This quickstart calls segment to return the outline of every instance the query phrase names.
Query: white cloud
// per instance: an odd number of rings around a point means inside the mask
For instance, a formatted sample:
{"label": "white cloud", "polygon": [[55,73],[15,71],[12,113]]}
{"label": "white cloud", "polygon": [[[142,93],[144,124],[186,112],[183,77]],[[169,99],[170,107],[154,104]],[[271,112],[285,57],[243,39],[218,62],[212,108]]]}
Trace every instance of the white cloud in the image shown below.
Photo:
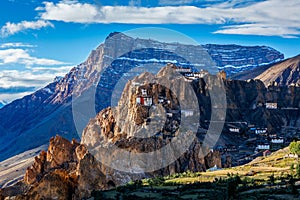
{"label": "white cloud", "polygon": [[46,71],[30,70],[30,69],[22,71],[18,70],[1,70],[0,73],[0,88],[25,87],[23,86],[29,87],[40,88],[45,86],[46,84],[51,82],[57,76],[63,76],[73,67],[71,66],[67,66],[69,67],[64,66],[66,67],[61,67],[49,69]]}
{"label": "white cloud", "polygon": [[2,37],[5,37],[16,34],[16,33],[30,29],[34,30],[38,30],[42,28],[50,26],[50,27],[54,27],[54,25],[50,22],[43,20],[39,20],[37,21],[23,21],[19,23],[14,23],[8,22],[1,28],[0,33]]}
{"label": "white cloud", "polygon": [[[63,76],[74,66],[60,66],[62,67],[42,68],[44,67],[38,68],[28,68],[22,71],[20,70],[0,70],[0,88],[5,89],[12,92],[0,93],[0,100],[4,100],[9,102],[15,99],[20,98],[46,86],[49,83],[53,81],[56,76]],[[16,88],[22,88],[22,90],[16,91]]]}
{"label": "white cloud", "polygon": [[44,8],[40,7],[37,8],[38,11],[44,10],[45,12],[41,14],[41,18],[45,20],[49,19],[50,20],[54,20],[67,22],[88,23],[93,22],[98,19],[98,18],[103,17],[100,11],[95,5],[84,3],[80,3],[72,1],[63,1],[56,4],[52,2],[46,2],[44,3],[45,7]]}
{"label": "white cloud", "polygon": [[1,101],[3,101],[7,103],[9,103],[14,100],[21,98],[32,93],[32,91],[28,92],[30,91],[26,92],[14,93],[0,93],[0,97]]}
{"label": "white cloud", "polygon": [[[56,76],[63,76],[70,71],[73,66],[66,66],[64,62],[51,59],[43,58],[38,58],[31,55],[28,48],[36,47],[34,45],[18,42],[16,43],[6,43],[0,44],[0,52],[0,100],[10,101],[14,99],[22,97],[36,90],[45,86],[49,83],[53,81]],[[1,68],[2,64],[3,68]]]}
{"label": "white cloud", "polygon": [[199,8],[192,6],[186,6],[174,7],[170,6],[164,7],[144,7],[122,6],[107,6],[99,7],[89,4],[84,4],[78,3],[72,4],[61,2],[57,4],[50,2],[45,2],[45,9],[43,13],[41,13],[41,18],[45,20],[49,20],[80,23],[122,23],[145,24],[179,23],[181,24],[192,23],[217,23],[224,22],[223,17],[218,14],[214,14],[212,10]]}
{"label": "white cloud", "polygon": [[4,43],[0,44],[0,48],[32,48],[37,46],[35,45],[29,44],[18,42],[14,42],[16,43]]}
{"label": "white cloud", "polygon": [[280,36],[284,38],[296,38],[298,34],[300,36],[300,32],[299,28],[288,27],[280,26],[276,26],[260,24],[245,24],[245,25],[225,26],[224,29],[216,31],[213,33],[224,34],[229,34],[248,35],[255,35],[274,36]]}
{"label": "white cloud", "polygon": [[0,50],[0,65],[9,64],[21,64],[30,66],[31,65],[59,65],[66,64],[66,63],[59,61],[51,59],[41,58],[34,57],[29,54],[26,50],[22,49],[16,49],[12,48],[14,49],[8,49]]}
{"label": "white cloud", "polygon": [[256,35],[275,36],[279,36],[287,38],[299,37],[300,33],[300,14],[299,10],[300,6],[300,2],[296,0],[292,0],[283,2],[279,0],[270,0],[251,5],[246,7],[233,9],[231,19],[233,22],[240,23],[239,25],[233,25],[223,26],[221,30],[216,31],[215,33],[230,34]]}
{"label": "white cloud", "polygon": [[57,67],[27,67],[27,69],[33,70],[31,71],[35,73],[42,72],[46,72],[54,74],[56,74],[56,76],[63,76],[73,68],[75,66],[61,66]]}
{"label": "white cloud", "polygon": [[32,86],[36,87],[40,87],[45,86],[45,82],[46,82],[52,79],[53,81],[53,74],[44,73],[40,74],[33,73],[32,71],[26,70],[28,71],[12,70],[3,70],[1,71],[0,72],[0,87],[5,88],[9,88],[23,86],[32,87]]}
{"label": "white cloud", "polygon": [[[300,25],[300,0],[294,0],[285,1],[277,0],[273,0],[261,1],[256,3],[252,0],[244,2],[240,0],[234,0],[229,2],[213,4],[207,7],[183,6],[138,7],[130,6],[105,6],[99,7],[93,4],[83,3],[76,1],[62,1],[56,4],[52,2],[45,2],[44,7],[36,9],[40,12],[41,19],[48,20],[81,23],[121,23],[144,24],[166,24],[170,23],[185,24],[223,24],[222,29],[214,33],[231,34],[271,35],[286,37],[294,37],[299,35]],[[183,0],[180,2],[192,2],[192,0]],[[219,2],[216,0],[213,2]],[[207,0],[206,2],[211,2]]]}

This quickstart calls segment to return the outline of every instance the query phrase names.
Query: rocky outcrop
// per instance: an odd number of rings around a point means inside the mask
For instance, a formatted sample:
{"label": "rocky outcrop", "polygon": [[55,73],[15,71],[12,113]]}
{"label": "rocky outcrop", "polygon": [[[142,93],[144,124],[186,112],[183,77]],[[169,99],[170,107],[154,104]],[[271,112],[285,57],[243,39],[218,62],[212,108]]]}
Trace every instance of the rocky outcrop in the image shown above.
{"label": "rocky outcrop", "polygon": [[75,189],[77,185],[77,177],[70,174],[68,170],[62,169],[56,169],[44,174],[44,175],[40,181],[33,185],[32,186],[28,191],[25,191],[25,194],[20,195],[16,196],[16,198],[14,199],[21,200],[29,200],[52,199],[56,199],[60,200],[71,199],[76,199],[75,194]]}
{"label": "rocky outcrop", "polygon": [[[27,169],[24,179],[24,182],[28,184],[33,184],[39,182],[45,174],[55,169],[60,169],[58,168],[67,169],[71,172],[75,170],[78,160],[75,150],[79,145],[74,139],[71,143],[65,139],[60,136],[55,137],[50,139],[50,143],[47,152],[42,151],[39,156],[35,157],[35,160],[32,166]],[[78,157],[83,157],[80,153]]]}
{"label": "rocky outcrop", "polygon": [[[99,190],[108,189],[115,186],[124,184],[130,181],[159,175],[160,176],[189,170],[196,171],[203,171],[215,165],[221,166],[220,156],[218,152],[210,152],[206,158],[199,158],[200,144],[196,142],[192,144],[192,149],[188,151],[175,162],[167,167],[151,173],[128,173],[116,170],[108,167],[95,158],[93,154],[89,153],[84,144],[79,145],[73,142],[69,142],[60,136],[50,139],[50,145],[47,152],[42,151],[35,161],[32,167],[27,169],[24,179],[24,182],[31,187],[22,186],[22,189],[17,185],[8,189],[1,191],[1,196],[11,196],[15,194],[17,199],[66,199],[80,199],[85,197],[89,197],[93,190]],[[141,140],[129,140],[125,141],[120,140],[118,145],[130,151],[141,151],[148,147],[150,151],[154,148],[160,148],[164,145],[162,138],[158,144],[154,139],[141,142]],[[14,193],[14,187],[18,191]]]}
{"label": "rocky outcrop", "polygon": [[24,182],[28,184],[32,184],[35,183],[41,179],[43,174],[44,174],[45,170],[46,159],[47,153],[44,151],[43,150],[37,158],[36,156],[34,162],[32,166],[26,170],[26,173],[24,178]]}

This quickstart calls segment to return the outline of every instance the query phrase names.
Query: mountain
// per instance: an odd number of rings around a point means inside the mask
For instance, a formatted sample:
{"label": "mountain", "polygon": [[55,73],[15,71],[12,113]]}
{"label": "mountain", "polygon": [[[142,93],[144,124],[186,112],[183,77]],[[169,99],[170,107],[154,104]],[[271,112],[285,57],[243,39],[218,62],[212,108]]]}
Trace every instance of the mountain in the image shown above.
{"label": "mountain", "polygon": [[280,62],[270,64],[268,65],[260,66],[253,68],[255,69],[247,70],[243,71],[235,74],[231,76],[232,79],[237,80],[244,80],[244,81],[248,80],[253,79],[258,76],[265,71],[274,65],[284,61],[278,61]]}
{"label": "mountain", "polygon": [[257,67],[253,69],[234,74],[231,78],[237,80],[241,80],[258,79],[263,81],[266,86],[270,85],[270,83],[275,82],[280,85],[285,86],[297,84],[299,84],[299,63],[300,55],[294,57],[280,61],[279,62],[263,66]]}
{"label": "mountain", "polygon": [[15,184],[19,181],[24,179],[24,175],[28,167],[30,167],[34,161],[34,157],[39,155],[39,153],[43,150],[47,149],[47,145],[43,145],[34,149],[29,150],[18,155],[12,157],[4,161],[0,162],[0,188],[8,187]]}
{"label": "mountain", "polygon": [[260,80],[264,82],[265,85],[269,85],[271,83],[275,82],[279,85],[285,86],[292,85],[296,85],[294,84],[300,85],[300,55],[297,56],[292,58],[291,58],[279,63],[274,65],[266,70],[255,78]]}
{"label": "mountain", "polygon": [[[188,73],[183,75],[176,72],[182,69],[173,64],[169,64],[156,74],[145,72],[127,82],[117,106],[105,108],[89,121],[82,134],[81,143],[74,141],[70,142],[60,136],[51,138],[47,152],[43,151],[36,157],[33,165],[26,170],[24,181],[8,189],[3,189],[2,195],[9,196],[21,195],[16,199],[31,199],[52,198],[57,195],[64,199],[90,197],[92,191],[108,189],[136,180],[179,173],[189,170],[193,172],[205,171],[214,166],[227,168],[245,160],[249,161],[259,155],[255,148],[263,142],[271,142],[271,135],[276,135],[275,138],[284,138],[286,143],[300,135],[295,131],[299,127],[300,87],[285,87],[271,86],[266,88],[262,82],[258,80],[247,81],[226,80],[223,72],[213,75],[207,74],[200,78],[193,78]],[[260,130],[267,128],[268,135],[252,132],[251,127]],[[277,108],[267,106],[269,102],[276,102]],[[224,119],[224,127],[216,128]],[[281,127],[288,127],[287,132]],[[222,92],[222,88],[226,92],[226,96]]]}
{"label": "mountain", "polygon": [[[201,46],[185,45],[177,43],[165,43],[147,39],[132,38],[126,35],[119,33],[111,33],[101,45],[91,52],[87,60],[73,69],[61,79],[58,79],[41,89],[32,94],[16,100],[0,109],[0,161],[12,156],[45,144],[51,136],[58,134],[68,139],[76,138],[80,140],[82,132],[91,117],[92,119],[98,112],[114,103],[116,97],[112,98],[114,89],[119,82],[124,79],[123,87],[127,81],[138,74],[134,69],[138,69],[156,72],[162,67],[171,62],[175,63],[183,67],[190,67],[194,70],[201,68],[206,69],[213,74],[219,71],[215,63],[218,63],[220,67],[224,67],[228,64],[234,66],[239,71],[281,59],[284,56],[279,52],[267,47],[245,47],[234,45],[207,45]],[[73,115],[77,110],[79,104],[79,115]],[[96,105],[93,107],[88,105]]]}
{"label": "mountain", "polygon": [[269,65],[277,62],[283,59],[284,55],[279,52],[271,47],[263,46],[249,46],[229,45],[225,45],[207,44],[202,47],[207,50],[209,54],[216,63],[219,70],[224,70],[229,77],[235,74],[240,72],[258,68],[259,67]]}

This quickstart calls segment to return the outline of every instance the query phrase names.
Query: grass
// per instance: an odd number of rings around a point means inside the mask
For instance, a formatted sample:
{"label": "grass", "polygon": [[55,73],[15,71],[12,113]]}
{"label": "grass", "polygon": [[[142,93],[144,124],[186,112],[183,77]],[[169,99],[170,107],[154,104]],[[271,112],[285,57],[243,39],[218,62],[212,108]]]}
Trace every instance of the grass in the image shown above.
{"label": "grass", "polygon": [[[300,180],[299,178],[295,177],[296,171],[290,168],[291,164],[297,164],[296,158],[284,158],[289,151],[285,148],[274,153],[267,157],[260,157],[245,165],[214,171],[193,173],[188,171],[180,174],[175,174],[164,177],[149,179],[145,179],[139,184],[132,182],[125,186],[121,186],[114,190],[98,192],[102,198],[95,197],[95,199],[133,199],[137,200],[142,199],[225,199],[229,197],[235,199],[235,198],[244,199],[296,199],[300,197],[300,186],[295,186],[294,182]],[[234,192],[229,193],[227,192],[234,189]]]}

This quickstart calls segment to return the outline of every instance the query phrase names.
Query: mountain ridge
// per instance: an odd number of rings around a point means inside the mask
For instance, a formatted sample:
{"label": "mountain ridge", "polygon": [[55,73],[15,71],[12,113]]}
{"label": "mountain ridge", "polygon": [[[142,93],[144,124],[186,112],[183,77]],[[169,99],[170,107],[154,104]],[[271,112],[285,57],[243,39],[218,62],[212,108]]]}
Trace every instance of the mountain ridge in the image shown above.
{"label": "mountain ridge", "polygon": [[[14,101],[0,109],[0,128],[2,129],[0,143],[0,161],[27,150],[45,144],[51,136],[58,134],[70,139],[75,138],[79,139],[81,132],[85,126],[84,122],[79,132],[75,126],[72,114],[72,96],[80,96],[88,92],[90,87],[98,86],[97,91],[103,91],[96,94],[96,102],[91,102],[96,104],[96,113],[110,105],[110,95],[115,85],[120,78],[134,66],[142,66],[149,63],[154,65],[163,66],[171,59],[188,66],[196,63],[202,66],[212,66],[214,61],[211,59],[206,50],[200,46],[196,46],[164,43],[151,40],[132,38],[123,34],[113,34],[102,44],[92,51],[86,61],[71,69],[62,79],[58,79],[52,83],[30,95]],[[104,70],[108,77],[114,77],[106,80],[102,79],[98,83],[100,76],[99,71]],[[276,51],[278,57],[284,56]],[[188,63],[183,57],[191,59]],[[93,116],[86,116],[87,120]],[[213,71],[218,72],[217,67]],[[151,62],[144,62],[149,59]],[[151,57],[152,53],[155,57]]]}
{"label": "mountain ridge", "polygon": [[274,82],[279,85],[285,86],[294,85],[300,85],[300,54],[296,56],[285,60],[279,63],[277,63],[256,77],[254,78],[260,80],[264,82],[265,86],[273,83]]}
{"label": "mountain ridge", "polygon": [[[280,77],[284,70],[288,68],[292,65],[292,66],[297,67],[298,63],[299,63],[300,55],[296,55],[298,56],[291,57],[272,64],[259,67],[256,68],[251,70],[246,70],[242,72],[234,74],[231,78],[237,80],[243,80],[258,79],[262,80],[265,84],[267,86],[273,83],[270,82],[276,82],[276,84],[281,84],[279,85],[285,86],[297,84],[297,77],[299,80],[299,75],[294,75],[296,76],[289,80],[291,82],[285,81],[285,83],[280,82]],[[272,74],[273,78],[273,80],[269,75]],[[275,69],[278,68],[280,69]]]}

